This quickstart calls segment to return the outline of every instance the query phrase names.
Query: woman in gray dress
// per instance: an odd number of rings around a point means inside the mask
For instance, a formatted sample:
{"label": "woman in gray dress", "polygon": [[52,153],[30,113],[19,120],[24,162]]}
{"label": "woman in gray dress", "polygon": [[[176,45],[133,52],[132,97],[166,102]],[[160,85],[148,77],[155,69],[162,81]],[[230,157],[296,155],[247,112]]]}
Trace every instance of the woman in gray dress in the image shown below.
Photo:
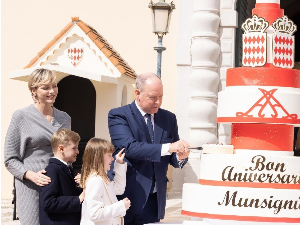
{"label": "woman in gray dress", "polygon": [[39,199],[38,186],[43,186],[51,182],[50,178],[45,175],[46,171],[44,169],[48,164],[49,158],[53,156],[50,141],[53,133],[62,128],[71,129],[71,119],[68,114],[53,107],[58,91],[57,85],[55,81],[56,77],[50,70],[44,69],[37,69],[29,76],[28,86],[34,100],[34,104],[22,109],[16,111],[13,115],[6,135],[5,144],[5,149],[4,158],[6,167],[12,175],[16,178],[15,182],[17,201],[17,209],[19,218],[22,225],[39,225]]}

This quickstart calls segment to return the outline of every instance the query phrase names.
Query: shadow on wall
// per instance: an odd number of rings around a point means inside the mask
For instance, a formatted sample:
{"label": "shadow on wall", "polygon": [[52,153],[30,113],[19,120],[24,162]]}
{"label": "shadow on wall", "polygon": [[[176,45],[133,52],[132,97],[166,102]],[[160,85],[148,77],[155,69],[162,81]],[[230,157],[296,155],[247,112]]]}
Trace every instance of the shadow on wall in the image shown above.
{"label": "shadow on wall", "polygon": [[295,127],[294,130],[294,154],[296,156],[300,156],[300,131],[299,127]]}
{"label": "shadow on wall", "polygon": [[198,153],[192,153],[191,151],[188,162],[184,167],[185,171],[184,183],[199,183],[199,179],[200,163],[200,158],[202,156]]}

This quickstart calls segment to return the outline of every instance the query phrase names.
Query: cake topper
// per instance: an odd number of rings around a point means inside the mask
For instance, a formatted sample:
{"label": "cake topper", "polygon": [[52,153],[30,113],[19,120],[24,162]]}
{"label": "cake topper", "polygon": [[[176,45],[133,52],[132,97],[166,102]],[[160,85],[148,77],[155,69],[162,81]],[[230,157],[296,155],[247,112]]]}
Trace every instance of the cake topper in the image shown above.
{"label": "cake topper", "polygon": [[274,30],[273,37],[272,36],[273,42],[273,65],[277,67],[288,68],[292,68],[294,67],[294,63],[295,41],[293,35],[295,31],[296,33],[297,27],[292,20],[291,20],[286,16],[281,17],[283,18],[277,18],[277,20],[273,22],[272,26]]}
{"label": "cake topper", "polygon": [[243,56],[242,65],[245,66],[252,66],[250,67],[262,66],[266,64],[266,60],[267,36],[265,32],[265,30],[269,27],[269,23],[263,18],[256,16],[258,15],[253,15],[253,17],[252,18],[248,18],[242,25],[242,29],[245,33],[243,35]]}
{"label": "cake topper", "polygon": [[297,27],[292,20],[291,20],[286,16],[281,17],[283,18],[277,18],[277,20],[273,22],[272,26],[277,34],[277,32],[279,32],[286,33],[292,35],[297,31]]}
{"label": "cake topper", "polygon": [[269,27],[269,23],[263,18],[256,15],[255,14],[252,18],[248,18],[242,25],[242,29],[245,33],[258,32],[265,32],[265,30]]}

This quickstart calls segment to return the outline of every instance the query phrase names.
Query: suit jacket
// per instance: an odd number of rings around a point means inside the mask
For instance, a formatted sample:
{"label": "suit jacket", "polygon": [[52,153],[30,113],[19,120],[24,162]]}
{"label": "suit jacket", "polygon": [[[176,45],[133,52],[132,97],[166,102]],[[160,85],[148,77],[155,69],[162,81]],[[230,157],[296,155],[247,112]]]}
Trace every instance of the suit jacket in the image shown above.
{"label": "suit jacket", "polygon": [[81,225],[121,225],[122,223],[123,217],[126,213],[126,209],[123,200],[118,201],[116,194],[123,194],[125,189],[126,181],[126,171],[127,167],[126,163],[122,164],[115,163],[115,167],[114,167],[116,175],[114,181],[107,183],[106,185],[101,176],[95,174],[90,176],[87,182],[86,186],[86,190],[85,197],[82,207]]}
{"label": "suit jacket", "polygon": [[128,167],[127,170],[127,177],[125,193],[117,198],[122,199],[127,196],[131,202],[131,206],[126,213],[134,215],[141,212],[147,201],[152,183],[152,180],[155,176],[158,202],[158,219],[163,219],[165,214],[166,196],[167,183],[168,181],[167,176],[168,165],[170,164],[174,167],[179,167],[177,158],[175,153],[165,156],[161,156],[161,152],[162,144],[175,142],[179,140],[177,121],[175,115],[167,110],[159,109],[154,116],[154,142],[152,144],[145,120],[134,102],[133,103],[119,108],[113,109],[108,113],[108,123],[111,140],[117,152],[124,148]]}
{"label": "suit jacket", "polygon": [[49,165],[44,169],[48,172],[45,174],[51,178],[51,182],[47,185],[39,188],[39,202],[40,224],[43,225],[73,225],[80,224],[81,212],[81,206],[79,198],[81,191],[74,180],[74,174],[71,174],[67,166],[56,158],[50,158]]}

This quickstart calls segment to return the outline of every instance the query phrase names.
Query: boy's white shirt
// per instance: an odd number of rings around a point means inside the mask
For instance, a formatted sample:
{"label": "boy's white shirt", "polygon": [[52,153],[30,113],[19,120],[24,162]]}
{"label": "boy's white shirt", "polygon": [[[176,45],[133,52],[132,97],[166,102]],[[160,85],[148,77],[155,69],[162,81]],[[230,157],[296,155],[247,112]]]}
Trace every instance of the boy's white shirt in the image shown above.
{"label": "boy's white shirt", "polygon": [[121,217],[125,216],[126,212],[125,204],[122,200],[120,201],[117,200],[116,195],[120,195],[124,193],[126,184],[126,179],[127,163],[121,164],[115,162],[114,165],[115,176],[113,181],[106,184],[100,176],[95,174],[90,176],[88,180],[86,185],[85,196],[82,206],[81,225],[121,225],[120,218]]}
{"label": "boy's white shirt", "polygon": [[60,161],[66,165],[67,165],[67,162],[66,162],[59,158],[54,156],[55,157],[51,157],[54,158]]}

